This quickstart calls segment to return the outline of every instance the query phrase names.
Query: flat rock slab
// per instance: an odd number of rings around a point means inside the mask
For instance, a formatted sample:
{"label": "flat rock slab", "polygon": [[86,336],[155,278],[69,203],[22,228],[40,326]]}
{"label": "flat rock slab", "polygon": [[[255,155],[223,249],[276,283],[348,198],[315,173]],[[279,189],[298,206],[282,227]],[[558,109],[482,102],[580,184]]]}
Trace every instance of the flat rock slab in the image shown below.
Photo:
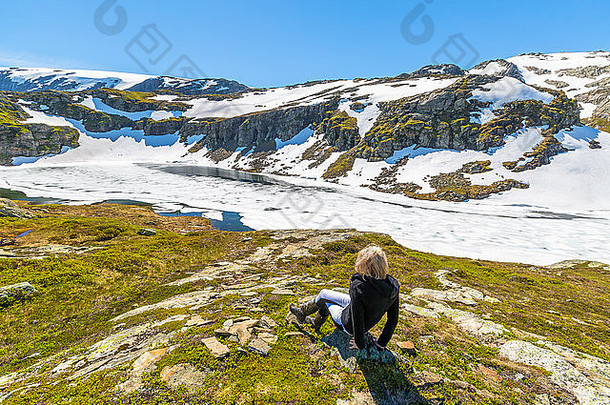
{"label": "flat rock slab", "polygon": [[396,343],[399,348],[403,351],[409,354],[410,356],[414,357],[418,354],[417,353],[414,343],[410,341],[400,341]]}
{"label": "flat rock slab", "polygon": [[209,325],[215,322],[212,320],[207,320],[198,315],[195,315],[188,320],[185,325],[187,327],[196,327],[208,325]]}
{"label": "flat rock slab", "polygon": [[271,349],[271,348],[268,343],[261,339],[257,338],[253,339],[252,339],[248,345],[248,349],[258,353],[264,356],[268,355]]}
{"label": "flat rock slab", "polygon": [[511,340],[502,345],[499,349],[499,355],[505,357],[512,361],[523,363],[532,366],[540,367],[551,373],[550,379],[560,387],[569,391],[577,398],[581,405],[591,405],[610,404],[610,362],[589,355],[578,353],[567,348],[547,342],[542,341],[536,342],[546,347],[542,347],[530,342]]}
{"label": "flat rock slab", "polygon": [[262,326],[268,328],[272,329],[277,327],[277,323],[271,318],[265,315],[261,317],[260,322]]}
{"label": "flat rock slab", "polygon": [[262,340],[271,345],[277,344],[278,336],[275,335],[267,332],[262,332],[257,335],[258,338]]}
{"label": "flat rock slab", "polygon": [[432,384],[430,385],[438,384],[442,381],[442,377],[439,375],[435,373],[428,371],[423,371],[420,376],[422,380],[423,380],[425,384]]}
{"label": "flat rock slab", "polygon": [[169,367],[171,366],[164,367],[160,374],[161,380],[173,387],[185,386],[188,390],[193,391],[203,387],[205,379],[208,374],[197,369],[190,363],[182,363]]}
{"label": "flat rock slab", "polygon": [[494,370],[487,367],[483,365],[479,364],[479,371],[488,379],[497,383],[498,383],[502,382],[503,378]]}
{"label": "flat rock slab", "polygon": [[111,320],[111,322],[116,322],[129,317],[138,315],[145,312],[162,309],[169,309],[189,307],[208,304],[214,300],[215,294],[206,290],[198,291],[177,295],[157,303],[143,306],[132,310],[116,317]]}
{"label": "flat rock slab", "polygon": [[283,289],[279,288],[281,289],[276,289],[271,292],[271,294],[278,295],[288,295],[292,296],[296,294],[291,290],[285,289]]}
{"label": "flat rock slab", "polygon": [[225,345],[221,343],[214,337],[210,337],[202,340],[202,342],[210,351],[212,355],[216,358],[224,358],[230,354],[230,349]]}

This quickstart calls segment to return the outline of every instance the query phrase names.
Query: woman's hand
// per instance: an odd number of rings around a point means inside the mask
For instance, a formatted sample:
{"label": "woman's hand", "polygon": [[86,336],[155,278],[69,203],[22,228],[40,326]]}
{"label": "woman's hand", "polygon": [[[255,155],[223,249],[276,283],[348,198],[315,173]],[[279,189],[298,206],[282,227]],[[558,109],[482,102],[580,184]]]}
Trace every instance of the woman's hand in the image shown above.
{"label": "woman's hand", "polygon": [[351,339],[349,343],[350,343],[350,349],[352,349],[359,350],[358,346],[356,344],[354,339]]}
{"label": "woman's hand", "polygon": [[375,346],[379,351],[383,351],[386,350],[386,347],[379,345],[379,344],[375,338],[372,339]]}

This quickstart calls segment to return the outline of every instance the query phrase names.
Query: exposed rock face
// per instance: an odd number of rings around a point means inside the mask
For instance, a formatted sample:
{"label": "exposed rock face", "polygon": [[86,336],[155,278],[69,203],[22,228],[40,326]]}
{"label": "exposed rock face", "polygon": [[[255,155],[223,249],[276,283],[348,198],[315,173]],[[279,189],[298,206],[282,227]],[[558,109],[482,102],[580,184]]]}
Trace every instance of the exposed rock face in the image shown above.
{"label": "exposed rock face", "polygon": [[154,120],[147,118],[143,118],[145,119],[140,120],[135,123],[134,129],[138,129],[143,130],[146,136],[153,136],[171,134],[179,131],[187,120],[188,119],[182,118],[172,118],[161,120]]}
{"label": "exposed rock face", "polygon": [[472,90],[499,79],[495,76],[468,76],[447,88],[390,102],[380,103],[379,107],[382,112],[372,129],[364,136],[363,141],[357,147],[357,156],[373,161],[385,159],[391,156],[397,150],[416,145],[429,148],[462,150],[467,149],[482,150],[503,145],[504,137],[526,126],[548,126],[548,132],[555,133],[580,122],[580,114],[577,102],[568,98],[562,92],[557,92],[555,98],[548,104],[535,100],[522,100],[506,103],[502,109],[495,111],[496,117],[483,125],[469,121],[471,115],[475,115],[487,104],[472,98]]}
{"label": "exposed rock face", "polygon": [[55,127],[42,124],[28,124],[18,128],[12,127],[0,126],[0,164],[10,164],[12,161],[12,157],[20,156],[29,157],[37,157],[52,154],[59,154],[64,146],[73,148],[78,146],[79,132],[73,128],[67,127]]}
{"label": "exposed rock face", "polygon": [[27,124],[22,122],[29,117],[19,105],[5,97],[0,95],[0,113],[2,117],[0,121],[0,164],[7,165],[12,163],[12,158],[17,156],[34,157],[60,153],[63,147],[78,147],[79,132],[73,128],[34,123]]}
{"label": "exposed rock face", "polygon": [[23,282],[25,283],[20,283],[3,287],[0,287],[0,308],[4,308],[9,306],[15,303],[27,300],[34,296],[38,291],[29,282]]}
{"label": "exposed rock face", "polygon": [[329,102],[307,106],[294,107],[283,110],[279,109],[225,119],[215,119],[193,120],[186,123],[181,130],[181,136],[188,136],[206,134],[205,138],[196,145],[208,147],[211,151],[222,148],[231,151],[239,147],[253,148],[255,152],[271,150],[276,148],[275,139],[278,138],[283,141],[289,140],[305,128],[313,124],[321,122],[325,119],[327,112],[336,110],[338,103],[338,99]]}
{"label": "exposed rock face", "polygon": [[526,152],[523,156],[530,159],[526,163],[515,166],[511,171],[518,172],[532,170],[538,167],[549,164],[552,157],[558,154],[568,152],[554,136],[546,136],[540,144],[536,145],[531,152]]}
{"label": "exposed rock face", "polygon": [[236,81],[221,79],[188,79],[162,76],[148,79],[128,89],[131,91],[142,91],[146,92],[162,90],[171,90],[186,95],[228,94],[245,92],[251,89],[247,86]]}
{"label": "exposed rock face", "polygon": [[[55,69],[49,69],[45,72],[41,72],[40,69],[32,69],[12,67],[0,69],[0,91],[13,91],[26,92],[54,90],[59,91],[74,91],[86,89],[91,90],[105,88],[113,88],[122,83],[120,76],[112,72],[107,72],[107,77],[100,77],[99,72],[92,77],[85,71],[74,71]],[[225,94],[249,91],[249,87],[238,82],[224,79],[207,78],[199,79],[179,78],[167,76],[148,76],[142,75],[142,81],[127,89],[134,91],[149,91],[168,90],[187,95]]]}
{"label": "exposed rock face", "polygon": [[428,65],[417,70],[409,74],[403,74],[398,77],[407,77],[411,78],[428,77],[432,75],[464,76],[466,72],[456,65],[452,64],[442,64],[438,65]]}
{"label": "exposed rock face", "polygon": [[[498,76],[503,76],[511,77],[515,78],[519,80],[523,80],[521,73],[518,67],[514,64],[503,59],[498,59],[494,60],[485,61],[475,66],[471,71],[484,71],[491,64],[495,64],[492,74]],[[494,69],[497,67],[498,69]]]}
{"label": "exposed rock face", "polygon": [[[45,112],[82,122],[86,130],[94,132],[106,132],[134,126],[133,121],[126,117],[97,111],[76,103],[72,95],[66,93],[52,92],[39,92],[35,93],[29,93],[23,96],[25,100],[33,102],[32,109],[40,108],[39,106],[46,106]],[[78,134],[77,130],[72,130]]]}
{"label": "exposed rock face", "polygon": [[606,74],[610,73],[610,66],[603,66],[591,65],[589,66],[585,66],[573,68],[569,68],[558,70],[560,76],[564,75],[573,76],[581,78],[595,79],[602,74]]}
{"label": "exposed rock face", "polygon": [[588,120],[588,124],[605,131],[610,131],[610,83],[608,83],[592,90],[575,96],[577,100],[586,103],[590,103],[598,105],[593,112],[592,117]]}
{"label": "exposed rock face", "polygon": [[162,369],[160,376],[161,380],[165,382],[172,387],[178,387],[183,386],[189,390],[195,390],[204,386],[205,378],[207,377],[207,373],[199,370],[189,363],[182,363],[170,367],[170,365]]}
{"label": "exposed rock face", "polygon": [[551,379],[558,385],[574,393],[581,405],[610,404],[610,390],[606,384],[610,376],[610,367],[609,363],[594,357],[577,353],[569,349],[547,342],[538,342],[541,347],[529,342],[510,340],[500,347],[499,354],[511,360],[543,368],[551,373]]}
{"label": "exposed rock face", "polygon": [[154,93],[143,93],[119,91],[109,89],[93,90],[88,93],[94,97],[100,98],[103,102],[111,107],[121,111],[132,112],[136,112],[154,110],[181,111],[186,111],[189,106],[179,102],[172,102],[161,100],[155,100],[148,97],[154,95]]}
{"label": "exposed rock face", "polygon": [[475,99],[471,99],[472,94],[471,90],[480,85],[493,82],[497,79],[483,76],[466,78],[447,88],[390,102],[380,103],[381,114],[372,129],[364,136],[363,143],[358,152],[359,156],[373,161],[384,159],[392,155],[394,151],[414,145],[432,148],[448,148],[457,149],[476,148],[476,133],[472,133],[476,126],[470,125],[470,114],[487,105]]}
{"label": "exposed rock face", "polygon": [[360,139],[356,118],[350,117],[346,112],[340,111],[333,112],[327,112],[330,116],[322,121],[317,128],[317,132],[325,134],[325,138],[328,144],[335,146],[337,150],[344,151],[354,147]]}
{"label": "exposed rock face", "polygon": [[0,198],[0,217],[28,218],[32,218],[33,214],[27,210],[20,207],[12,201],[8,199]]}

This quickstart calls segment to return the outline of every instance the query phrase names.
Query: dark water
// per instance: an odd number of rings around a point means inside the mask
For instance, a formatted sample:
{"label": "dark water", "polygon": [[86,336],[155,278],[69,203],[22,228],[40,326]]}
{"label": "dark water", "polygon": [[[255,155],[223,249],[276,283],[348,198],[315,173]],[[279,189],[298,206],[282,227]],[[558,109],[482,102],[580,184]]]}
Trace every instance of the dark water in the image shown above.
{"label": "dark water", "polygon": [[32,232],[34,230],[32,229],[30,230],[28,230],[16,236],[15,238],[18,238],[26,236]]}
{"label": "dark water", "polygon": [[68,202],[68,200],[61,199],[55,198],[33,197],[29,197],[24,193],[22,192],[4,188],[0,188],[0,198],[4,198],[21,201],[25,201],[37,204],[59,204]]}
{"label": "dark water", "polygon": [[[211,224],[215,229],[225,231],[239,232],[243,232],[254,231],[254,229],[247,226],[242,223],[241,220],[243,218],[239,213],[230,211],[222,211],[222,220],[210,219]],[[159,215],[166,216],[192,216],[199,217],[203,215],[201,213],[193,212],[189,213],[175,212],[167,213],[159,212]]]}
{"label": "dark water", "polygon": [[153,205],[153,204],[131,199],[110,199],[99,202],[94,204],[108,204],[129,205],[133,205],[138,206],[149,207]]}
{"label": "dark water", "polygon": [[150,169],[157,170],[172,174],[193,177],[197,176],[223,178],[221,179],[255,183],[266,185],[291,185],[290,183],[275,179],[269,176],[256,173],[245,172],[236,170],[211,167],[190,165],[154,165],[146,164],[145,166]]}
{"label": "dark water", "polygon": [[[212,225],[215,229],[224,231],[243,232],[253,231],[254,229],[244,225],[241,221],[242,217],[239,213],[231,211],[222,211],[222,220],[218,220],[210,219]],[[6,198],[14,200],[25,201],[31,202],[37,204],[53,204],[68,203],[68,200],[57,199],[37,197],[28,197],[25,193],[18,191],[2,188],[0,188],[0,198]],[[141,201],[128,199],[108,199],[94,204],[102,204],[104,203],[126,205],[147,206],[153,206],[153,204]],[[174,212],[156,212],[162,216],[194,216],[201,217],[203,214],[196,212],[185,213],[178,211]],[[21,237],[25,236],[31,232],[31,229],[17,236]]]}

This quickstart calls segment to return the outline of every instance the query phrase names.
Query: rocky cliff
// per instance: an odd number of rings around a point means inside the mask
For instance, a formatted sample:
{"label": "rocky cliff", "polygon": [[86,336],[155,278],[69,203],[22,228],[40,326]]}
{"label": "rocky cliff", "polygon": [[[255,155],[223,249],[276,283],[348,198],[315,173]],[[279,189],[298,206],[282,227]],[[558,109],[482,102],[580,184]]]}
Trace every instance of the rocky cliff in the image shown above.
{"label": "rocky cliff", "polygon": [[14,157],[34,157],[60,153],[64,147],[78,147],[79,132],[73,128],[60,126],[54,126],[38,123],[26,123],[29,116],[19,105],[8,98],[0,94],[0,164],[6,165],[11,164]]}

